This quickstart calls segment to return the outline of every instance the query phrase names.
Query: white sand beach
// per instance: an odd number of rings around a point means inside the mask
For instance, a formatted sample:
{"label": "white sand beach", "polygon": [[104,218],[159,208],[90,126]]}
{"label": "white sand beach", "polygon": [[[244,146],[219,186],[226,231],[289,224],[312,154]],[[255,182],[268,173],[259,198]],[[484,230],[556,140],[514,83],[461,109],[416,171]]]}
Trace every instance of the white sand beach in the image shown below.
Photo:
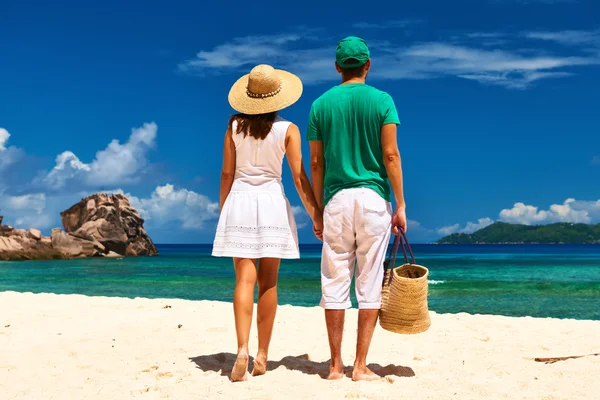
{"label": "white sand beach", "polygon": [[[271,349],[268,374],[233,385],[228,379],[236,346],[231,303],[161,299],[132,299],[4,292],[0,296],[0,399],[7,399],[220,399],[536,399],[555,400],[598,399],[600,391],[600,356],[591,356],[548,364],[537,362],[533,358],[581,355],[600,352],[600,321],[518,318],[462,314],[450,315],[433,313],[430,331],[414,336],[396,335],[377,328],[369,359],[372,369],[386,377],[382,381],[354,383],[349,377],[332,383],[321,378],[328,368],[328,349],[322,309],[285,306],[279,308]],[[344,347],[344,362],[352,365],[356,330],[357,310],[347,313]],[[256,331],[253,327],[251,350],[256,351]]]}

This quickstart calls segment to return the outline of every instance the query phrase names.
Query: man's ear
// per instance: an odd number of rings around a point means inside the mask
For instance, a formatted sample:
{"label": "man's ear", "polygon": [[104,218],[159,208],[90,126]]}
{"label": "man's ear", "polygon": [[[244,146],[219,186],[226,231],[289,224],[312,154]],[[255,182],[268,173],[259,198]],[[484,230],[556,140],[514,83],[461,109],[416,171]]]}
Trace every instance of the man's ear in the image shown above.
{"label": "man's ear", "polygon": [[371,67],[371,59],[369,59],[365,64],[365,72],[369,72],[369,71]]}
{"label": "man's ear", "polygon": [[337,62],[335,62],[335,66],[338,73],[342,73],[342,69],[340,67]]}

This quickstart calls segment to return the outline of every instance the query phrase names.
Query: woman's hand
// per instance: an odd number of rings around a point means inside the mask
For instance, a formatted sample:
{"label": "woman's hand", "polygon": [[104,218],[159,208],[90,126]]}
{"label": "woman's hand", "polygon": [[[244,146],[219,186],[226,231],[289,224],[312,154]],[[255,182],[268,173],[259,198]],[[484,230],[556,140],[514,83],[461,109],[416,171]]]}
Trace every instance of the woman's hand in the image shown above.
{"label": "woman's hand", "polygon": [[319,240],[323,241],[323,235],[324,225],[322,216],[319,216],[313,223],[313,231],[315,235]]}

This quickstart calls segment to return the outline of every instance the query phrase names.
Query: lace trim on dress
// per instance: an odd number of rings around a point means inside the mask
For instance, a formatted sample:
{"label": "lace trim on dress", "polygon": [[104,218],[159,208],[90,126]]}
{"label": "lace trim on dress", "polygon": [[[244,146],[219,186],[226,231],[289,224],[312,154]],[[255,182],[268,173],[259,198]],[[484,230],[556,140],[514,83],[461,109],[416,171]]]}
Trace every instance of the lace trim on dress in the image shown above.
{"label": "lace trim on dress", "polygon": [[257,226],[259,227],[251,226],[236,226],[228,225],[223,227],[217,227],[217,232],[226,232],[230,231],[237,232],[249,233],[265,231],[287,232],[291,232],[291,227],[273,226]]}
{"label": "lace trim on dress", "polygon": [[245,243],[228,241],[226,242],[215,242],[213,247],[218,248],[232,248],[255,249],[274,248],[286,250],[291,250],[296,251],[297,247],[293,244],[285,243],[287,244],[279,243]]}

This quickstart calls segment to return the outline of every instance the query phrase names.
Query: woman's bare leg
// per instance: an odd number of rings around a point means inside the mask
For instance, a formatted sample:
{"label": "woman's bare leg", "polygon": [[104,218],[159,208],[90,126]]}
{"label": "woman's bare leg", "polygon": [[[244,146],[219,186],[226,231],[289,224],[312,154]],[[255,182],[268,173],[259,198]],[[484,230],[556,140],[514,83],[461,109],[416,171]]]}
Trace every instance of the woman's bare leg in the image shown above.
{"label": "woman's bare leg", "polygon": [[253,376],[261,375],[265,373],[268,356],[268,351],[273,329],[277,308],[277,284],[280,259],[274,258],[263,258],[259,260],[258,275],[258,280],[259,296],[257,314],[258,338],[258,352],[254,364]]}
{"label": "woman's bare leg", "polygon": [[231,376],[231,381],[242,381],[247,380],[247,372],[249,357],[248,347],[249,337],[251,327],[254,301],[254,289],[256,285],[257,276],[256,269],[256,260],[250,259],[234,258],[234,264],[236,275],[236,283],[233,302],[237,340],[238,347],[237,358],[232,371]]}

